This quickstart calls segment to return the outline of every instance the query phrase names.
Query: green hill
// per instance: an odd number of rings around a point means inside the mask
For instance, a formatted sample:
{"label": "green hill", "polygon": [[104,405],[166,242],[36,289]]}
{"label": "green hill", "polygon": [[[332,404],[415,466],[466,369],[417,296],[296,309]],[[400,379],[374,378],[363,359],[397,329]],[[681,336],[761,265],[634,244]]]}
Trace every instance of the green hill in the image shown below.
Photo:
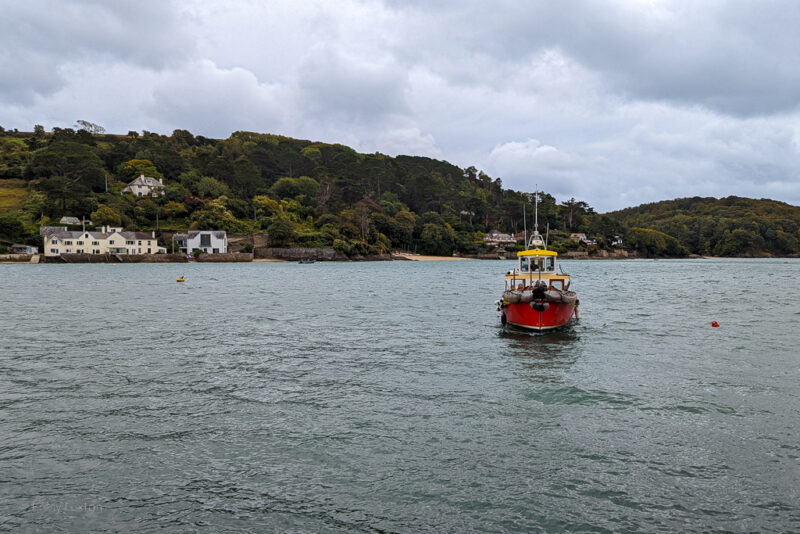
{"label": "green hill", "polygon": [[[147,132],[123,135],[97,134],[103,129],[90,124],[84,129],[55,128],[49,134],[39,125],[31,132],[9,132],[0,128],[0,242],[22,241],[41,245],[38,226],[57,223],[63,215],[92,220],[95,225],[110,224],[134,230],[178,231],[193,228],[225,230],[234,234],[268,234],[271,246],[334,247],[348,256],[400,249],[440,255],[481,253],[493,250],[481,239],[492,229],[514,234],[523,232],[523,205],[527,205],[528,227],[532,225],[532,194],[503,188],[502,182],[473,167],[461,168],[444,161],[423,157],[359,153],[346,146],[243,131],[236,132],[226,139],[211,139],[178,129],[168,136]],[[540,229],[549,228],[550,246],[559,251],[583,249],[592,254],[601,249],[611,249],[616,236],[622,237],[625,248],[650,256],[679,256],[690,254],[729,256],[793,255],[800,253],[800,208],[772,200],[691,198],[660,202],[598,215],[587,202],[573,199],[558,203],[553,196],[542,192],[539,208]],[[165,195],[156,199],[121,193],[126,184],[141,174],[164,180]],[[568,239],[570,233],[587,233],[589,243]]]}
{"label": "green hill", "polygon": [[[272,246],[333,246],[345,254],[361,254],[400,249],[432,254],[475,253],[490,251],[481,238],[495,227],[508,232],[523,232],[523,203],[530,202],[530,194],[504,189],[500,179],[493,179],[473,167],[462,169],[450,163],[423,157],[359,153],[346,146],[251,132],[236,132],[225,140],[211,139],[178,129],[169,136],[148,132],[106,136],[92,131],[54,128],[52,134],[37,126],[33,132],[0,132],[0,179],[23,183],[28,192],[16,213],[0,218],[0,239],[37,242],[39,225],[56,223],[63,215],[90,219],[97,225],[109,223],[137,230],[184,230],[188,227],[225,230],[234,234],[267,233]],[[540,222],[568,231],[582,223],[579,215],[592,212],[586,203],[572,200],[569,206],[558,205],[552,196],[543,195]],[[166,194],[159,198],[145,198],[120,193],[126,184],[141,174],[163,180]]]}
{"label": "green hill", "polygon": [[629,229],[639,228],[655,230],[676,238],[680,244],[692,254],[722,256],[781,256],[796,255],[800,253],[800,207],[768,199],[753,199],[730,196],[723,199],[692,197],[646,204],[605,214]]}

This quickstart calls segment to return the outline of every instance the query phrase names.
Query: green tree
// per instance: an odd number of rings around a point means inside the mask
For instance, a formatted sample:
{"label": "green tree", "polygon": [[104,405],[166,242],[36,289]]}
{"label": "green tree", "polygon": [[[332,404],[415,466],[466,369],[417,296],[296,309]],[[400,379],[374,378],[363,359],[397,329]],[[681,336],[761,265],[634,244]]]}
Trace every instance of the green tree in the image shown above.
{"label": "green tree", "polygon": [[158,171],[153,162],[148,159],[131,159],[121,164],[118,169],[118,175],[120,179],[127,182],[132,180],[141,175],[158,179],[163,179],[164,177],[162,173]]}
{"label": "green tree", "polygon": [[289,245],[296,239],[297,235],[296,231],[292,222],[284,218],[279,217],[270,224],[267,230],[269,242],[271,246],[280,247],[284,247]]}
{"label": "green tree", "polygon": [[104,225],[119,227],[122,225],[122,219],[120,214],[109,206],[103,205],[99,205],[97,210],[91,213],[91,220],[95,226],[106,226]]}
{"label": "green tree", "polygon": [[212,177],[208,176],[203,176],[196,185],[196,192],[199,196],[215,198],[216,197],[226,196],[230,194],[228,186]]}
{"label": "green tree", "polygon": [[177,218],[186,215],[187,211],[185,206],[181,203],[173,201],[168,201],[163,209],[164,214],[166,218]]}
{"label": "green tree", "polygon": [[98,192],[104,190],[105,184],[105,175],[103,171],[103,163],[92,148],[81,143],[62,141],[57,141],[49,144],[33,154],[31,165],[32,174],[37,177],[62,177],[70,184],[78,185]]}

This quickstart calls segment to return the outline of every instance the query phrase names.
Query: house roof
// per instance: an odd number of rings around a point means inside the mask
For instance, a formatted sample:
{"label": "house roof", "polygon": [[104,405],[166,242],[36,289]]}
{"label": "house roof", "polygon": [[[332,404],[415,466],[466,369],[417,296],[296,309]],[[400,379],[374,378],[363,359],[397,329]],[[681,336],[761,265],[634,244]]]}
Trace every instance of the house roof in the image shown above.
{"label": "house roof", "polygon": [[147,232],[124,231],[119,234],[125,237],[131,239],[153,239],[152,234]]}
{"label": "house roof", "polygon": [[47,238],[70,239],[79,239],[87,234],[92,238],[97,239],[106,239],[116,233],[126,239],[135,240],[150,239],[154,239],[151,233],[130,231],[114,232],[109,233],[94,231],[75,231],[61,230],[45,234]]}
{"label": "house roof", "polygon": [[196,231],[192,230],[187,232],[187,234],[183,234],[189,239],[195,239],[199,234],[203,233],[208,234],[212,234],[215,238],[220,239],[226,239],[226,231],[210,231],[206,230],[200,231]]}
{"label": "house roof", "polygon": [[59,227],[53,226],[40,226],[40,235],[45,236],[50,234],[67,230],[67,228],[58,226]]}
{"label": "house roof", "polygon": [[165,187],[158,179],[151,177],[141,175],[129,183],[127,187],[138,185],[146,186],[151,187]]}

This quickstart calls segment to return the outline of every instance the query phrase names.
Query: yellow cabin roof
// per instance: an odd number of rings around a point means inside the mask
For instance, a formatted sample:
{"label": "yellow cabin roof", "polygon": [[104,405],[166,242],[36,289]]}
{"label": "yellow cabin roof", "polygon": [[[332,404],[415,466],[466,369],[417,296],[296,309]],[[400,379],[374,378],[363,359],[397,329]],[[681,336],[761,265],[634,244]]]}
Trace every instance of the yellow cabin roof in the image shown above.
{"label": "yellow cabin roof", "polygon": [[548,250],[540,249],[531,249],[517,252],[517,257],[528,256],[558,256],[557,252]]}

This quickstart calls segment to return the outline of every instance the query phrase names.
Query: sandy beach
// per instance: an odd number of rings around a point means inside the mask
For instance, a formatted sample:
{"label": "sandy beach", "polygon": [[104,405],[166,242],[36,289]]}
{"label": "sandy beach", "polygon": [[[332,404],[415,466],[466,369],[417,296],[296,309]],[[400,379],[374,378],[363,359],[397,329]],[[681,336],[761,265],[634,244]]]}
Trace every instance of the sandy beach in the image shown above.
{"label": "sandy beach", "polygon": [[431,256],[412,254],[393,254],[393,258],[400,258],[409,260],[414,261],[454,261],[469,260],[474,258],[469,258],[449,256]]}

